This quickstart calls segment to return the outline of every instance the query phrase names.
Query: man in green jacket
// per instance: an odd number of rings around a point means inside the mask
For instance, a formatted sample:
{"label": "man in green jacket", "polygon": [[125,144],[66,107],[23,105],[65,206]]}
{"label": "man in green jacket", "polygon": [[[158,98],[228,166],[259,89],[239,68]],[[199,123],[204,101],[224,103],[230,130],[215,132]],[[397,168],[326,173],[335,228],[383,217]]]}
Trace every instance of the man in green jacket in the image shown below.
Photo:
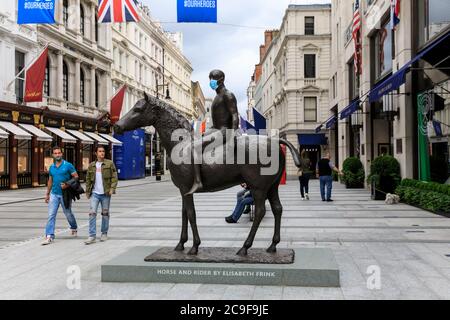
{"label": "man in green jacket", "polygon": [[99,144],[95,152],[97,159],[89,165],[86,178],[86,194],[88,199],[90,199],[89,228],[89,237],[85,242],[86,246],[96,242],[96,219],[98,207],[101,203],[102,209],[102,216],[101,235],[100,242],[106,241],[109,228],[110,206],[111,196],[115,193],[118,182],[117,170],[114,164],[111,160],[105,159],[105,148]]}

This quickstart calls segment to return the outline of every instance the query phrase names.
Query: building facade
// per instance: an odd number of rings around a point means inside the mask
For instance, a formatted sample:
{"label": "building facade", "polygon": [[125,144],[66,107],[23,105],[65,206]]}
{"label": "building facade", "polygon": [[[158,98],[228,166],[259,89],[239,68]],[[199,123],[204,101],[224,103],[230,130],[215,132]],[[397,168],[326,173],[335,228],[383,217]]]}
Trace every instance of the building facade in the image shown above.
{"label": "building facade", "polygon": [[[449,63],[449,19],[450,3],[446,1],[432,0],[401,1],[400,22],[393,31],[391,24],[391,0],[366,0],[360,2],[361,21],[362,69],[361,74],[355,73],[354,64],[355,47],[352,39],[353,7],[338,1],[332,1],[332,24],[333,36],[330,84],[330,112],[337,114],[338,122],[332,129],[333,135],[331,144],[337,147],[335,154],[341,164],[347,157],[355,156],[360,158],[368,175],[371,163],[376,157],[386,154],[394,156],[400,163],[402,178],[419,178],[429,176],[424,180],[430,180],[430,175],[443,177],[441,183],[449,177],[449,104],[448,85],[449,73],[447,68]],[[440,123],[441,133],[433,128],[433,121]],[[346,113],[353,102],[357,107],[354,112]],[[348,116],[342,118],[342,111]],[[436,173],[438,167],[440,172]]]}
{"label": "building facade", "polygon": [[[268,129],[275,129],[279,131],[279,135],[299,147],[299,151],[306,150],[314,166],[324,150],[328,149],[326,136],[314,133],[317,125],[326,120],[329,115],[329,74],[331,42],[331,32],[330,27],[331,5],[289,5],[279,31],[269,31],[265,33],[265,44],[260,49],[261,60],[255,71],[255,75],[261,72],[255,88],[255,104],[257,109],[261,111],[268,121]],[[289,153],[287,159],[287,177],[295,177],[297,170]]]}

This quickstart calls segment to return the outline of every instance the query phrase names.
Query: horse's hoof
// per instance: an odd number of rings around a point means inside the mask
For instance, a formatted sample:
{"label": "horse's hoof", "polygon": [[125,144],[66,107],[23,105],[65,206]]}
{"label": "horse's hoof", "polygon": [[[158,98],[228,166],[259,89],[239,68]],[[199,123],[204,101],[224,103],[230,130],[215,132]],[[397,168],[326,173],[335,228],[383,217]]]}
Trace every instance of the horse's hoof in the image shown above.
{"label": "horse's hoof", "polygon": [[182,243],[178,244],[174,250],[175,251],[181,252],[184,251],[185,247],[184,249],[184,244],[180,244]]}
{"label": "horse's hoof", "polygon": [[271,253],[276,253],[277,250],[275,245],[271,245],[266,251],[266,252]]}
{"label": "horse's hoof", "polygon": [[192,247],[188,253],[188,255],[197,255],[198,253],[198,248]]}
{"label": "horse's hoof", "polygon": [[242,248],[238,251],[237,255],[242,256],[240,257],[244,257],[247,256],[248,252],[247,254],[247,250],[246,248]]}

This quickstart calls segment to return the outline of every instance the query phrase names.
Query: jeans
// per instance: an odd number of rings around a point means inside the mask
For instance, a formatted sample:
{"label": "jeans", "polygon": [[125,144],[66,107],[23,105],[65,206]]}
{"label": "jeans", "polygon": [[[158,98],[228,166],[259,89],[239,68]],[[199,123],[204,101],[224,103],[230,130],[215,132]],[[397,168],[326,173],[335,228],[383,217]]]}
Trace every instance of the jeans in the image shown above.
{"label": "jeans", "polygon": [[[330,200],[331,198],[332,184],[333,180],[332,176],[320,176],[320,191],[322,199],[323,200]],[[325,196],[325,186],[327,190],[327,194]]]}
{"label": "jeans", "polygon": [[243,212],[245,207],[254,203],[253,197],[251,196],[249,196],[244,198],[242,197],[238,198],[238,200],[234,211],[232,215],[233,220],[237,222],[240,218]]}
{"label": "jeans", "polygon": [[300,178],[299,176],[300,186],[301,197],[303,198],[305,197],[305,193],[308,194],[309,192],[309,182],[311,175],[310,173],[303,173],[303,174]]}
{"label": "jeans", "polygon": [[71,230],[77,230],[77,223],[75,218],[72,212],[71,208],[67,208],[64,206],[63,197],[62,195],[58,195],[51,193],[50,198],[48,205],[48,219],[46,227],[46,237],[50,236],[53,240],[55,237],[55,231],[56,217],[60,204],[62,208],[65,215],[70,226]]}
{"label": "jeans", "polygon": [[102,207],[102,215],[101,234],[107,234],[109,229],[109,210],[110,206],[111,196],[104,195],[100,195],[93,193],[90,200],[89,228],[89,236],[96,238],[96,223],[97,211],[100,203]]}

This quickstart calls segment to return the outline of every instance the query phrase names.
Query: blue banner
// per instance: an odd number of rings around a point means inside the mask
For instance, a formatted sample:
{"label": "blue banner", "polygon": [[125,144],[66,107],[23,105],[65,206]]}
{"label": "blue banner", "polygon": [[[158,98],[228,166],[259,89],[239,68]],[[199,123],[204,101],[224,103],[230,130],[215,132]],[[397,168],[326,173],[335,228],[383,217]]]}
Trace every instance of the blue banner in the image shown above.
{"label": "blue banner", "polygon": [[55,0],[18,0],[18,24],[54,24],[55,22],[54,16],[55,6]]}
{"label": "blue banner", "polygon": [[177,4],[178,22],[189,22],[193,23],[197,22],[204,23],[217,23],[217,0],[178,0]]}
{"label": "blue banner", "polygon": [[433,121],[433,125],[435,132],[436,136],[439,137],[443,137],[442,127],[440,122],[436,121]]}

